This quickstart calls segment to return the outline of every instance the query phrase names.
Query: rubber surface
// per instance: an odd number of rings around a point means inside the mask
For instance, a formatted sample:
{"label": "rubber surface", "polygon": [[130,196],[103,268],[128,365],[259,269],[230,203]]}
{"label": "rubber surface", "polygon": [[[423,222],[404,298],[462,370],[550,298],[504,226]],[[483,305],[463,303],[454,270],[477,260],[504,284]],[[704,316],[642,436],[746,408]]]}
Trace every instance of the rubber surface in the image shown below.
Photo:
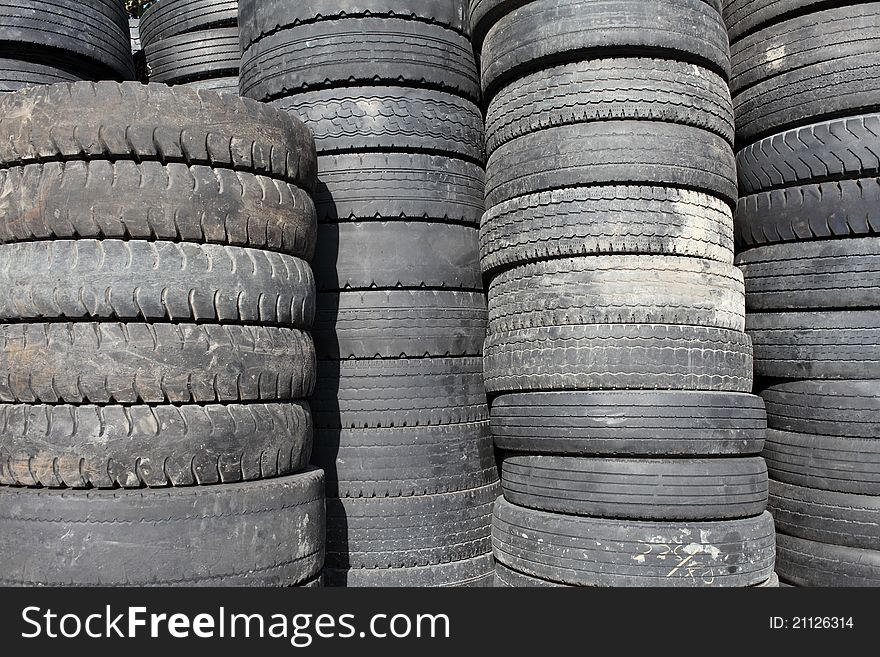
{"label": "rubber surface", "polygon": [[140,33],[142,41],[147,45],[159,40],[185,33],[209,28],[236,24],[238,19],[239,4],[238,0],[162,0],[147,8],[140,20]]}
{"label": "rubber surface", "polygon": [[0,381],[0,401],[38,403],[163,403],[285,400],[309,397],[314,387],[314,348],[310,335],[294,329],[246,326],[227,326],[184,324],[141,324],[76,322],[70,323],[7,324],[0,326],[0,371],[7,373]]}
{"label": "rubber surface", "polygon": [[4,166],[76,159],[94,159],[176,162],[242,170],[283,179],[310,191],[315,187],[316,159],[313,139],[302,123],[280,111],[249,100],[202,90],[154,85],[79,82],[72,84],[33,88],[0,97],[0,130],[6,137],[0,145],[0,163]]}
{"label": "rubber surface", "polygon": [[301,474],[264,481],[221,486],[125,491],[55,491],[0,487],[0,548],[6,556],[0,583],[6,586],[289,586],[315,578],[322,566],[324,525],[323,474],[316,469]]}
{"label": "rubber surface", "polygon": [[744,455],[761,453],[766,432],[766,415],[761,397],[739,393],[668,391],[593,391],[507,394],[495,398],[492,405],[492,428],[497,448],[521,452],[570,455],[683,456]]}
{"label": "rubber surface", "polygon": [[758,584],[770,578],[773,572],[774,540],[773,522],[769,512],[749,519],[682,523],[647,521],[637,522],[588,518],[530,510],[515,506],[500,497],[495,507],[492,540],[496,559],[508,567],[539,578],[581,586],[742,587]]}
{"label": "rubber surface", "polygon": [[434,565],[409,568],[383,568],[373,569],[363,568],[341,569],[326,568],[325,572],[328,586],[338,586],[372,588],[391,587],[466,587],[483,588],[492,586],[494,579],[492,570],[494,562],[491,554],[485,554],[471,559]]}
{"label": "rubber surface", "polygon": [[775,383],[764,388],[761,392],[767,406],[770,426],[781,430],[837,436],[872,438],[880,435],[880,390],[876,381],[865,380],[832,381],[806,380]]}
{"label": "rubber surface", "polygon": [[312,443],[311,413],[305,402],[279,404],[148,406],[85,406],[4,404],[0,408],[0,484],[12,485],[81,488],[128,488],[203,485],[253,480],[296,473],[308,465]]}
{"label": "rubber surface", "polygon": [[528,508],[572,515],[622,519],[668,520],[709,520],[757,516],[767,508],[767,466],[760,457],[711,459],[655,459],[633,458],[622,459],[555,456],[529,456],[510,454],[503,459],[502,486],[505,499],[512,504]]}
{"label": "rubber surface", "polygon": [[146,45],[145,51],[149,77],[151,81],[171,84],[211,77],[226,77],[238,73],[240,58],[239,34],[237,27],[212,29],[169,37]]}
{"label": "rubber surface", "polygon": [[797,586],[824,587],[877,587],[880,583],[880,551],[830,545],[780,534],[777,538],[777,571],[782,579]]}
{"label": "rubber surface", "polygon": [[317,226],[314,204],[305,191],[289,183],[249,172],[180,163],[92,160],[41,163],[0,170],[0,194],[4,200],[4,221],[0,223],[0,243],[50,240],[121,239],[225,244],[282,252],[308,260],[314,256]]}

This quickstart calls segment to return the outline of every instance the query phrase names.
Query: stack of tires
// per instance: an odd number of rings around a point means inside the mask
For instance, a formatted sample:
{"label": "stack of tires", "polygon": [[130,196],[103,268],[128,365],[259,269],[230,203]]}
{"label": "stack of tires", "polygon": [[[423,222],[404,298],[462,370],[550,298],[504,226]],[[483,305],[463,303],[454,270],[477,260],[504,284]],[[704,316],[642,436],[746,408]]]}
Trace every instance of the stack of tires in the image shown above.
{"label": "stack of tires", "polygon": [[146,58],[147,74],[151,82],[161,82],[171,85],[185,84],[196,88],[209,89],[225,93],[238,94],[238,75],[240,58],[238,25],[237,20],[238,0],[159,0],[145,11],[140,21],[140,35]]}
{"label": "stack of tires", "polygon": [[313,319],[315,290],[310,264],[317,226],[309,193],[315,182],[315,149],[306,128],[280,111],[232,96],[156,85],[81,82],[22,90],[0,98],[0,188],[4,200],[0,236],[0,552],[4,555],[0,585],[293,585],[316,582],[324,559],[324,473],[308,466],[313,433],[308,398],[314,386],[315,353],[308,329]]}
{"label": "stack of tires", "polygon": [[737,197],[733,149],[733,115],[728,87],[729,51],[719,3],[700,0],[475,0],[471,5],[472,28],[482,55],[482,80],[487,106],[487,208],[481,232],[481,261],[489,286],[489,333],[485,348],[485,380],[492,400],[492,427],[497,447],[504,451],[501,497],[496,504],[492,534],[499,586],[753,586],[773,581],[774,529],[767,505],[767,470],[760,456],[766,429],[765,410],[752,390],[752,347],[744,331],[743,277],[733,265],[733,210]]}
{"label": "stack of tires", "polygon": [[770,429],[765,454],[771,474],[770,505],[778,527],[778,574],[789,583],[812,586],[880,585],[880,259],[880,2],[727,0],[725,10],[733,56],[732,88],[736,113],[740,200],[736,220],[736,239],[746,283],[749,333],[753,337],[759,389],[766,402]]}
{"label": "stack of tires", "polygon": [[14,91],[27,86],[44,85],[82,80],[132,80],[135,76],[127,14],[123,0],[96,0],[86,3],[79,0],[0,0],[0,92]]}
{"label": "stack of tires", "polygon": [[476,67],[464,24],[465,0],[365,0],[280,3],[267,0],[241,0],[242,94],[299,115],[315,134],[319,158],[317,283],[319,293],[315,336],[319,362],[315,402],[316,446],[313,462],[326,470],[328,481],[327,583],[352,586],[473,586],[491,584],[493,571],[490,540],[491,508],[499,490],[480,363],[487,315],[478,262],[478,225],[483,206],[482,123]]}

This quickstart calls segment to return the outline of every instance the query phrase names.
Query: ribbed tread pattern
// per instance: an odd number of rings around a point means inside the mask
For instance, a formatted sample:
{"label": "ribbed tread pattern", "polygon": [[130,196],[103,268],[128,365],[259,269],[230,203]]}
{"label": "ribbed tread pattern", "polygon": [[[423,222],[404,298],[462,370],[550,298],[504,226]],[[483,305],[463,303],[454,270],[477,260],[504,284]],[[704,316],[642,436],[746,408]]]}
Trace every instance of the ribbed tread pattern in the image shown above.
{"label": "ribbed tread pattern", "polygon": [[698,128],[655,121],[616,120],[581,123],[569,126],[550,127],[523,136],[499,147],[489,158],[486,171],[486,203],[489,208],[519,196],[566,187],[601,184],[671,185],[714,194],[735,208],[737,197],[735,162],[732,147],[722,137]]}
{"label": "ribbed tread pattern", "polygon": [[753,341],[755,369],[756,375],[766,377],[791,378],[869,379],[880,378],[880,311],[819,311],[807,312],[756,313],[747,315],[747,330]]}
{"label": "ribbed tread pattern", "polygon": [[320,221],[375,220],[401,219],[443,221],[474,225],[478,225],[484,209],[484,172],[477,164],[458,159],[426,154],[384,153],[365,153],[323,156],[319,158],[320,184],[314,196]]}
{"label": "ribbed tread pattern", "polygon": [[519,508],[501,498],[495,506],[492,541],[496,559],[511,568],[542,579],[583,586],[726,587],[746,587],[766,581],[773,574],[774,544],[773,522],[769,513],[746,519],[717,521],[667,522],[596,519]]}
{"label": "ribbed tread pattern", "polygon": [[527,456],[514,454],[504,457],[502,469],[502,486],[505,499],[514,505],[551,512],[603,518],[655,520],[709,520],[755,516],[766,510],[768,490],[767,466],[761,458],[688,459],[594,458],[555,456]]}
{"label": "ribbed tread pattern", "polygon": [[489,419],[482,379],[482,359],[475,357],[459,358],[345,360],[339,361],[323,360],[318,363],[317,385],[312,402],[316,428],[344,428],[405,427],[473,422]]}
{"label": "ribbed tread pattern", "polygon": [[329,585],[336,586],[372,588],[395,587],[422,587],[429,588],[454,587],[481,588],[492,587],[494,578],[492,571],[494,560],[490,553],[470,559],[433,565],[408,568],[361,568],[341,569],[327,568],[324,572]]}
{"label": "ribbed tread pattern", "polygon": [[140,36],[145,45],[158,40],[181,34],[211,27],[236,24],[238,18],[239,0],[162,0],[162,2],[151,5],[143,14],[140,20]]}
{"label": "ribbed tread pattern", "polygon": [[420,290],[388,290],[333,293],[323,293],[319,296],[317,313],[313,332],[318,357],[322,359],[339,358],[481,356],[488,317],[485,296],[480,292],[467,292]]}
{"label": "ribbed tread pattern", "polygon": [[673,456],[751,455],[761,453],[766,432],[766,415],[761,398],[751,394],[716,392],[613,390],[609,391],[537,392],[501,395],[493,400],[491,422],[497,448],[511,451],[544,454],[578,455]]}
{"label": "ribbed tread pattern", "polygon": [[327,473],[328,494],[332,497],[400,497],[446,493],[492,484],[498,478],[488,421],[447,425],[333,430],[318,430],[312,462]]}
{"label": "ribbed tread pattern", "polygon": [[354,83],[390,83],[405,82],[415,86],[443,89],[475,100],[479,98],[479,82],[470,41],[463,35],[439,26],[409,20],[366,17],[357,19],[330,20],[301,25],[267,35],[244,51],[241,70],[241,91],[246,96],[264,101],[295,93],[343,84],[350,86]]}
{"label": "ribbed tread pattern", "polygon": [[332,568],[379,568],[428,566],[474,558],[490,552],[491,517],[493,504],[500,491],[500,485],[497,481],[492,484],[469,490],[433,495],[392,498],[328,498],[327,565]]}
{"label": "ribbed tread pattern", "polygon": [[800,381],[777,382],[765,388],[760,392],[767,406],[770,427],[787,431],[868,438],[880,436],[880,390],[876,381],[870,380],[825,381],[820,380],[804,380]]}
{"label": "ribbed tread pattern", "polygon": [[777,572],[784,581],[798,586],[815,587],[880,587],[880,551],[830,545],[781,534],[777,535]]}
{"label": "ribbed tread pattern", "polygon": [[240,57],[239,33],[237,27],[206,30],[162,39],[145,47],[148,74],[151,80],[157,82],[174,83],[214,76],[227,76],[238,72]]}
{"label": "ribbed tread pattern", "polygon": [[876,436],[863,438],[783,431],[770,428],[763,456],[767,462],[771,477],[778,481],[825,490],[864,495],[880,495],[880,441]]}

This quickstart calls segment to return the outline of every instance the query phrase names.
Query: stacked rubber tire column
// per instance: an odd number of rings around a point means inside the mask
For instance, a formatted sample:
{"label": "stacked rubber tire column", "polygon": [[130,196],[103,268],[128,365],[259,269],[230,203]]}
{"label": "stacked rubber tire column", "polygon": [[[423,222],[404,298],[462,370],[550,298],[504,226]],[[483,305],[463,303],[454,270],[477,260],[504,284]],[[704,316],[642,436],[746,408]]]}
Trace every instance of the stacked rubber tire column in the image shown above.
{"label": "stacked rubber tire column", "polygon": [[499,586],[752,586],[773,582],[774,531],[767,505],[767,470],[760,456],[767,423],[761,398],[752,395],[752,349],[744,330],[743,277],[733,265],[733,208],[737,200],[727,39],[718,4],[696,0],[535,0],[527,3],[479,0],[471,4],[471,21],[482,59],[482,82],[487,103],[487,208],[481,232],[481,263],[489,280],[489,329],[484,362],[495,445],[503,451],[502,494],[495,507],[493,537]]}
{"label": "stacked rubber tire column", "polygon": [[86,3],[79,0],[32,0],[28,2],[17,0],[0,0],[0,46],[3,54],[0,58],[0,92],[13,91],[27,86],[51,84],[81,80],[134,80],[135,70],[130,43],[128,17],[123,0],[96,0]]}
{"label": "stacked rubber tire column", "polygon": [[315,402],[316,444],[313,462],[326,470],[328,479],[328,526],[327,583],[352,586],[474,586],[491,584],[493,570],[490,540],[491,509],[500,489],[489,430],[481,359],[487,313],[478,261],[478,226],[483,207],[482,118],[478,105],[479,85],[472,49],[464,27],[465,5],[460,0],[428,1],[363,0],[298,3],[250,0],[241,2],[242,94],[299,115],[314,133],[319,155],[318,193],[319,245],[315,261],[319,295],[315,335],[319,361]]}
{"label": "stacked rubber tire column", "polygon": [[140,22],[140,34],[146,58],[147,72],[150,81],[176,85],[180,84],[227,93],[238,93],[238,75],[240,59],[239,34],[237,24],[238,0],[160,0],[145,11]]}
{"label": "stacked rubber tire column", "polygon": [[733,55],[732,88],[736,113],[740,200],[736,218],[736,240],[747,289],[748,329],[754,342],[758,388],[766,401],[770,428],[765,453],[771,476],[770,505],[778,530],[778,573],[788,583],[809,586],[880,585],[880,214],[880,3],[795,1],[784,2],[732,0],[724,6]]}
{"label": "stacked rubber tire column", "polygon": [[313,430],[307,398],[314,388],[315,352],[308,330],[314,317],[315,283],[308,262],[315,248],[316,220],[309,194],[315,183],[315,148],[306,127],[277,110],[229,95],[156,85],[81,82],[21,90],[0,98],[0,186],[4,200],[0,232],[0,581],[5,585],[286,585],[315,584],[324,560],[324,473],[309,466]]}

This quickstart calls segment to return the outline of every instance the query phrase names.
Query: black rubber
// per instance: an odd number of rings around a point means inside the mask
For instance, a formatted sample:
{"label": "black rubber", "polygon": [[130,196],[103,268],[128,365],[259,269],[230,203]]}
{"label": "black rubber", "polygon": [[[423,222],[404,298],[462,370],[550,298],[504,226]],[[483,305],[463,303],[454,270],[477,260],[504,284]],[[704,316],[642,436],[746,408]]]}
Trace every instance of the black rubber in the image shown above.
{"label": "black rubber", "polygon": [[311,415],[307,404],[296,402],[280,404],[145,406],[0,405],[0,483],[7,485],[82,488],[127,488],[202,485],[261,479],[299,472],[308,464],[312,445]]}
{"label": "black rubber", "polygon": [[766,432],[766,416],[761,398],[751,394],[712,392],[655,391],[586,391],[512,394],[497,397],[492,403],[492,428],[497,448],[520,452],[569,455],[675,456],[751,455],[761,453]]}
{"label": "black rubber", "polygon": [[447,425],[334,430],[318,429],[312,462],[327,474],[327,494],[332,497],[399,497],[437,494],[478,487],[492,483],[498,478],[488,421]]}
{"label": "black rubber", "polygon": [[737,263],[745,275],[747,305],[750,311],[800,310],[807,309],[864,309],[880,307],[880,237],[769,245],[749,250],[739,257]]}
{"label": "black rubber", "polygon": [[242,43],[244,47],[279,29],[307,23],[344,18],[378,17],[399,18],[432,23],[467,34],[467,0],[372,0],[300,0],[294,3],[283,0],[241,0],[239,20],[242,32]]}
{"label": "black rubber", "polygon": [[315,195],[319,221],[354,220],[386,221],[390,219],[406,220],[445,221],[473,225],[478,225],[484,209],[484,172],[477,164],[458,159],[426,154],[388,153],[363,153],[326,156],[318,158],[319,182]]}
{"label": "black rubber", "polygon": [[482,269],[488,276],[520,264],[561,257],[604,254],[680,255],[727,263],[733,262],[732,214],[729,205],[719,199],[704,193],[666,187],[598,185],[562,189],[519,197],[490,208],[484,216],[480,239]]}
{"label": "black rubber", "polygon": [[151,5],[142,15],[140,25],[140,36],[146,46],[159,40],[185,33],[216,27],[237,25],[239,6],[239,0],[162,0]]}
{"label": "black rubber", "polygon": [[407,151],[431,152],[465,158],[474,162],[483,162],[483,119],[479,107],[472,101],[443,91],[393,86],[372,86],[368,87],[344,87],[296,94],[271,102],[273,106],[298,116],[311,129],[321,155],[362,150]]}
{"label": "black rubber", "polygon": [[799,185],[753,194],[740,199],[736,214],[736,241],[742,248],[769,243],[835,237],[854,237],[880,234],[880,178],[868,176],[849,180],[845,179]]}
{"label": "black rubber", "polygon": [[781,579],[796,586],[819,587],[880,587],[880,551],[830,545],[780,534],[777,537],[777,571]]}
{"label": "black rubber", "polygon": [[871,550],[876,550],[880,541],[880,496],[864,495],[826,491],[773,481],[770,485],[769,506],[779,532],[811,541]]}
{"label": "black rubber", "polygon": [[521,75],[561,59],[569,61],[624,52],[628,55],[646,53],[662,55],[663,59],[676,59],[701,65],[714,70],[726,78],[729,73],[729,54],[726,30],[718,12],[700,0],[534,0],[502,18],[488,31],[482,46],[482,81],[487,97],[491,97],[500,87]]}
{"label": "black rubber", "polygon": [[770,428],[763,455],[767,462],[771,477],[778,481],[825,490],[862,495],[880,495],[880,442],[875,435],[867,438],[840,436],[831,436],[813,433],[801,433],[778,430]]}
{"label": "black rubber", "polygon": [[235,76],[218,77],[192,81],[183,83],[184,85],[194,89],[202,89],[214,91],[218,93],[228,93],[239,96],[239,79],[236,74]]}
{"label": "black rubber", "polygon": [[530,74],[511,83],[500,90],[489,105],[486,119],[487,149],[490,153],[503,144],[522,135],[551,126],[559,126],[599,120],[653,120],[692,126],[710,131],[733,143],[733,110],[728,87],[724,79],[708,70],[696,75],[692,65],[670,60],[639,58],[614,58],[589,60],[555,67]]}
{"label": "black rubber", "polygon": [[748,336],[736,330],[679,325],[623,324],[598,324],[544,327],[489,334],[484,349],[486,388],[490,393],[584,389],[657,389],[747,392],[752,388],[752,346]]}
{"label": "black rubber", "polygon": [[429,588],[448,587],[460,587],[477,588],[492,587],[494,580],[493,566],[494,560],[491,554],[485,554],[474,558],[441,564],[408,568],[380,568],[374,569],[364,568],[338,569],[328,568],[324,571],[328,586],[361,587],[365,588],[402,587],[425,587]]}
{"label": "black rubber", "polygon": [[0,41],[7,53],[11,50],[22,49],[31,54],[51,54],[65,59],[67,63],[81,69],[92,79],[105,79],[132,80],[135,75],[127,13],[122,2],[115,0],[96,0],[86,3],[76,0],[54,0],[50,2],[4,2],[0,8]]}
{"label": "black rubber", "polygon": [[325,223],[319,225],[317,247],[314,266],[318,289],[322,291],[361,290],[380,288],[413,287],[447,288],[471,290],[482,290],[482,276],[476,256],[478,251],[479,231],[473,226],[450,223],[431,223],[423,221],[374,221],[361,222]]}
{"label": "black rubber", "polygon": [[[509,568],[498,562],[495,563],[495,574],[494,587],[499,588],[560,588],[569,587],[570,585],[557,582],[553,582],[528,575]],[[781,585],[778,576],[775,572],[772,576],[765,581],[752,586],[758,588],[777,588]]]}
{"label": "black rubber", "polygon": [[319,359],[392,357],[481,356],[487,321],[486,300],[482,292],[465,292],[397,289],[396,290],[329,293],[322,293],[318,299],[318,307],[313,333]]}
{"label": "black rubber", "polygon": [[748,519],[693,522],[624,521],[581,517],[526,509],[499,498],[495,506],[492,537],[495,558],[510,568],[542,579],[582,586],[723,587],[746,587],[766,581],[773,574],[774,544],[773,520],[768,512]]}
{"label": "black rubber", "polygon": [[289,183],[249,172],[180,163],[93,160],[89,161],[48,162],[0,170],[0,194],[4,200],[4,218],[0,225],[0,243],[66,239],[103,239],[156,240],[224,244],[283,252],[308,260],[314,255],[317,227],[314,205],[305,191]]}
{"label": "black rubber", "polygon": [[566,187],[605,184],[668,185],[714,194],[735,208],[737,197],[735,162],[731,146],[722,137],[698,128],[656,121],[592,121],[568,126],[551,127],[526,135],[500,146],[489,158],[486,170],[486,204],[489,208],[517,197]]}
{"label": "black rubber", "polygon": [[711,520],[757,516],[767,508],[767,466],[761,457],[700,459],[591,458],[560,456],[534,456],[507,454],[502,464],[502,488],[505,499],[512,504],[533,509],[582,516],[622,519],[657,520]]}
{"label": "black rubber", "polygon": [[796,16],[768,26],[737,41],[732,47],[732,70],[731,83],[737,120],[737,143],[743,146],[782,130],[829,117],[858,114],[876,110],[880,105],[880,76],[876,71],[880,59],[877,50],[880,39],[880,14],[872,3],[846,3],[841,7],[833,7]]}
{"label": "black rubber", "polygon": [[877,382],[872,380],[827,381],[817,380],[778,382],[768,386],[760,392],[767,406],[769,425],[773,428],[788,431],[850,437],[872,438],[880,436],[880,389]]}
{"label": "black rubber", "polygon": [[86,79],[82,74],[67,69],[60,66],[42,62],[38,60],[32,61],[8,58],[0,58],[0,92],[12,92],[28,86],[56,84],[67,82],[74,82]]}
{"label": "black rubber", "polygon": [[[859,116],[830,120],[786,131],[761,140],[737,152],[737,167],[740,189],[744,196],[774,189],[823,183],[851,179],[870,178],[880,173],[880,114],[867,114]],[[837,223],[833,218],[830,223]]]}
{"label": "black rubber", "polygon": [[456,358],[373,359],[365,360],[319,361],[316,390],[312,402],[316,428],[345,429],[384,427],[406,427],[474,422],[489,419],[482,379],[482,359],[478,357]]}
{"label": "black rubber", "polygon": [[880,311],[833,311],[756,313],[747,315],[747,330],[753,341],[755,374],[764,377],[792,378],[865,379],[880,378]]}
{"label": "black rubber", "polygon": [[838,4],[838,0],[723,0],[723,15],[728,28],[729,37],[732,43],[737,41],[745,35],[770,24],[782,20],[793,14],[807,13],[823,6]]}
{"label": "black rubber", "polygon": [[246,49],[241,60],[241,93],[253,99],[267,101],[295,93],[334,86],[353,86],[357,83],[375,85],[404,83],[408,86],[446,90],[474,100],[479,99],[479,79],[469,38],[438,25],[398,18],[365,18],[329,20],[301,25],[267,35]]}
{"label": "black rubber", "polygon": [[600,256],[543,261],[511,269],[497,275],[489,286],[489,327],[491,333],[561,325],[627,323],[685,324],[743,331],[745,326],[745,298],[741,271],[730,265],[700,259],[641,255],[637,256]]}
{"label": "black rubber", "polygon": [[37,321],[67,319],[164,320],[175,322],[245,323],[288,326],[309,329],[315,315],[315,283],[309,264],[297,258],[267,251],[209,244],[108,240],[54,240],[0,245],[0,288],[9,291],[0,297],[0,319]]}
{"label": "black rubber", "polygon": [[331,568],[391,568],[427,566],[475,558],[491,551],[490,540],[492,505],[501,490],[497,481],[489,485],[467,490],[433,495],[392,498],[327,498],[327,566]]}
{"label": "black rubber", "polygon": [[33,88],[0,96],[0,132],[6,136],[0,145],[0,167],[16,165],[78,159],[180,162],[241,170],[283,179],[311,192],[316,178],[316,159],[313,140],[307,128],[299,121],[278,110],[253,101],[203,90],[153,85],[79,82],[72,84]]}
{"label": "black rubber", "polygon": [[149,77],[151,81],[172,84],[214,77],[227,77],[238,73],[241,55],[237,27],[213,29],[178,35],[146,44],[145,51]]}
{"label": "black rubber", "polygon": [[163,490],[89,491],[52,491],[0,487],[0,549],[5,554],[0,584],[9,586],[291,586],[314,578],[322,567],[325,516],[323,500],[323,473],[310,469],[302,474],[269,480],[212,487],[174,488]]}
{"label": "black rubber", "polygon": [[248,326],[227,326],[184,324],[93,323],[89,322],[57,323],[21,323],[0,325],[0,370],[6,374],[0,378],[0,401],[38,403],[163,403],[288,400],[309,397],[314,387],[315,359],[313,343],[308,334],[294,329]]}

